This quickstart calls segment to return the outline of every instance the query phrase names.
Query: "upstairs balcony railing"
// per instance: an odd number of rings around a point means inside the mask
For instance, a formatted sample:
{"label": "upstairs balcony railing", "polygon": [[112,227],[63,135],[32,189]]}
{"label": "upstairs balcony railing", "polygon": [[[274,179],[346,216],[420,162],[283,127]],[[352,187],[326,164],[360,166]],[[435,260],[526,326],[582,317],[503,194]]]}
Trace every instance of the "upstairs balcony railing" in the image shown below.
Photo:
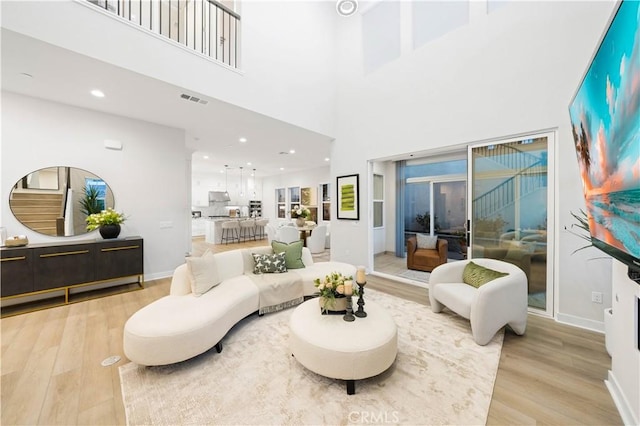
{"label": "upstairs balcony railing", "polygon": [[126,20],[153,32],[162,35],[199,53],[215,59],[233,68],[239,68],[239,56],[238,52],[240,24],[240,15],[215,0],[86,0],[91,4],[113,13]]}

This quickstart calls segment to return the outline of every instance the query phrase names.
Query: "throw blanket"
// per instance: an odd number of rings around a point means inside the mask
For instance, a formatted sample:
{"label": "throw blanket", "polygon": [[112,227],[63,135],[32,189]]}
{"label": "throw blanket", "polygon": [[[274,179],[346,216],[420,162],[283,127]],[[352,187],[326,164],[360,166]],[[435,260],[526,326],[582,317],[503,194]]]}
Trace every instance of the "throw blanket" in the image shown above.
{"label": "throw blanket", "polygon": [[302,303],[304,298],[303,282],[301,276],[291,270],[285,273],[263,274],[247,274],[257,287],[259,291],[259,314],[270,313],[285,309]]}

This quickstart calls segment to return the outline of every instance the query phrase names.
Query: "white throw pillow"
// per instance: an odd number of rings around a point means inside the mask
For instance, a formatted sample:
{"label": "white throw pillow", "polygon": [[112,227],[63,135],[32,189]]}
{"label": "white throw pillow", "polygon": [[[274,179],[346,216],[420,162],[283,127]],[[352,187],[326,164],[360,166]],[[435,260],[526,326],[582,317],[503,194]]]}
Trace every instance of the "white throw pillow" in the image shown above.
{"label": "white throw pillow", "polygon": [[417,241],[417,248],[426,249],[435,249],[437,244],[437,236],[431,236],[424,234],[417,233],[416,235]]}
{"label": "white throw pillow", "polygon": [[196,296],[200,296],[212,288],[216,286],[221,282],[214,254],[208,253],[201,257],[190,257],[186,258],[188,271],[191,283],[191,287],[192,293]]}

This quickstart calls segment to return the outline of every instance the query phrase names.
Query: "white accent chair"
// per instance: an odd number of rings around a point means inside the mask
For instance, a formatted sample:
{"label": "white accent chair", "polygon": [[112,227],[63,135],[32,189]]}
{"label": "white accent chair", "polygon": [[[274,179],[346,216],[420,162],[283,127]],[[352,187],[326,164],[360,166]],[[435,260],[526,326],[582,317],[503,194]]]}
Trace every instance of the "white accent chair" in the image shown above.
{"label": "white accent chair", "polygon": [[310,237],[309,235],[306,240],[307,246],[312,254],[322,253],[325,249],[326,235],[327,228],[326,225],[320,225],[312,229]]}
{"label": "white accent chair", "polygon": [[[476,343],[480,345],[486,345],[503,326],[509,325],[517,335],[523,335],[526,329],[528,301],[527,294],[527,277],[521,269],[510,263],[494,259],[478,258],[477,259],[457,261],[437,266],[431,273],[429,280],[429,296],[432,311],[438,313],[442,311],[445,306],[462,317],[470,320],[472,334]],[[494,270],[508,273],[508,275],[493,280],[477,288],[463,282],[463,273],[465,266],[471,261],[478,265]]]}
{"label": "white accent chair", "polygon": [[277,232],[276,228],[272,225],[270,224],[266,224],[265,227],[265,232],[267,236],[269,245],[271,245],[272,241],[277,239]]}
{"label": "white accent chair", "polygon": [[284,226],[279,229],[277,233],[276,240],[288,244],[300,240],[300,234],[297,228],[292,226]]}

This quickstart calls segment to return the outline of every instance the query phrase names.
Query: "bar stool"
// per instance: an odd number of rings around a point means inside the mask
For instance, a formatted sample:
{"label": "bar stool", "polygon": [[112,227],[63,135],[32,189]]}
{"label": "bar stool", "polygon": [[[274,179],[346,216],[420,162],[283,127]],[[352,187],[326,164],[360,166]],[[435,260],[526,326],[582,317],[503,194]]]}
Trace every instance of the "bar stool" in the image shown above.
{"label": "bar stool", "polygon": [[221,241],[228,245],[228,241],[232,241],[240,242],[240,223],[237,221],[224,221],[221,226],[222,230]]}
{"label": "bar stool", "polygon": [[240,239],[245,242],[247,239],[251,239],[255,240],[255,228],[256,224],[254,219],[248,219],[239,221],[240,233]]}
{"label": "bar stool", "polygon": [[269,223],[269,219],[259,219],[257,220],[256,221],[256,226],[255,231],[256,239],[264,239],[266,235],[265,232],[265,226]]}

